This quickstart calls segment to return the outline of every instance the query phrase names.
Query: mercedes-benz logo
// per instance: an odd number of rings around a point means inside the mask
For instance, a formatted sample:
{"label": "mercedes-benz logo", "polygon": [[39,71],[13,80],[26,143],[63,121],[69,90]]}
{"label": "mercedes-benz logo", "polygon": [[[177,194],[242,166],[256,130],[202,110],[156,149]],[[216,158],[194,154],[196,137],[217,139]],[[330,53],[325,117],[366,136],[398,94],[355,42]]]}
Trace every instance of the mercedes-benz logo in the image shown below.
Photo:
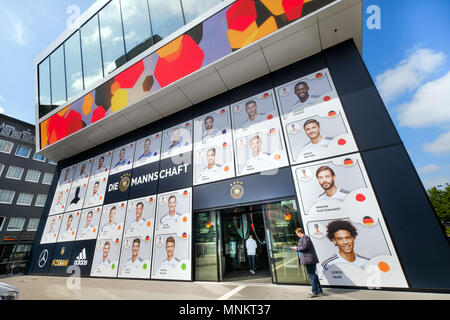
{"label": "mercedes-benz logo", "polygon": [[40,268],[44,267],[48,260],[49,253],[47,249],[45,249],[45,250],[41,252],[40,257],[39,255],[38,265]]}

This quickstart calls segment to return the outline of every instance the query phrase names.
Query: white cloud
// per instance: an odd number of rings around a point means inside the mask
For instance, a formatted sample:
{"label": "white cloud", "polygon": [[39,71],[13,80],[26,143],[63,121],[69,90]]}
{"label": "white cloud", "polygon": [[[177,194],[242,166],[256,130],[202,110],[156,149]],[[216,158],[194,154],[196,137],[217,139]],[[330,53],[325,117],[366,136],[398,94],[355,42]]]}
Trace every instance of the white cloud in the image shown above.
{"label": "white cloud", "polygon": [[445,186],[446,182],[450,184],[450,177],[433,177],[435,178],[423,179],[422,178],[422,182],[424,185],[425,189],[429,189],[436,186]]}
{"label": "white cloud", "polygon": [[386,103],[391,102],[403,94],[411,92],[420,86],[421,83],[440,66],[442,65],[446,58],[445,54],[441,52],[437,52],[430,49],[415,49],[409,57],[398,64],[395,68],[386,70],[383,74],[378,75],[376,78],[376,83],[381,95]]}
{"label": "white cloud", "polygon": [[420,174],[427,174],[442,170],[443,168],[443,167],[438,165],[432,164],[430,165],[425,166],[417,169]]}
{"label": "white cloud", "polygon": [[434,141],[429,143],[425,143],[423,146],[423,150],[432,153],[436,155],[450,152],[450,131],[448,131],[440,136]]}
{"label": "white cloud", "polygon": [[5,110],[4,108],[0,106],[0,114],[4,114]]}
{"label": "white cloud", "polygon": [[27,45],[26,44],[24,37],[26,28],[24,24],[21,19],[19,19],[17,15],[13,14],[11,11],[7,10],[5,12],[8,17],[10,22],[13,29],[13,31],[10,36],[12,36],[14,41],[21,46]]}
{"label": "white cloud", "polygon": [[428,82],[420,87],[409,102],[405,103],[399,107],[399,113],[398,117],[400,125],[414,128],[440,124],[446,124],[450,123],[450,103],[448,97],[450,90],[450,71],[446,75],[438,79]]}

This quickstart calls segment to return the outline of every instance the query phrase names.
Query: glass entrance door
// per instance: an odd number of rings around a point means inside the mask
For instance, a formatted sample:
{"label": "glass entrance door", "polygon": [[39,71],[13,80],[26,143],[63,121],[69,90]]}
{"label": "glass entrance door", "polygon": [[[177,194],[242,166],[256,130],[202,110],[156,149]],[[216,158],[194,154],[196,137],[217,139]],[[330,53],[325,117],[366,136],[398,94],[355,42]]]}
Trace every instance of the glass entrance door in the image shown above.
{"label": "glass entrance door", "polygon": [[[194,216],[194,227],[195,281],[246,281],[250,279],[267,282],[294,284],[309,284],[305,268],[299,264],[297,254],[289,248],[297,245],[298,238],[295,233],[296,228],[303,227],[295,200],[291,199],[276,202],[197,212]],[[256,275],[251,274],[245,243],[251,233],[257,244],[256,259]]]}
{"label": "glass entrance door", "polygon": [[[220,211],[221,231],[222,263],[222,271],[223,281],[228,281],[245,280],[259,278],[270,278],[269,262],[266,241],[266,237],[262,205],[253,205],[227,209]],[[249,259],[247,253],[246,242],[250,234],[257,244],[256,257],[256,270],[255,274],[250,273]]]}

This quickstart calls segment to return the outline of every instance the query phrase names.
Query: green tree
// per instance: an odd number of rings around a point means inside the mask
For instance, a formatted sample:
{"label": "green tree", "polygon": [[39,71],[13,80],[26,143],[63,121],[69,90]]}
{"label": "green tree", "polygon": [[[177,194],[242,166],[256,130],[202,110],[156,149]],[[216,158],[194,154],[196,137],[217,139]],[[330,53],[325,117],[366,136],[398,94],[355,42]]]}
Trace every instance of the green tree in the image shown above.
{"label": "green tree", "polygon": [[428,195],[437,214],[440,220],[446,222],[450,222],[450,184],[447,183],[444,188],[433,187],[427,191]]}

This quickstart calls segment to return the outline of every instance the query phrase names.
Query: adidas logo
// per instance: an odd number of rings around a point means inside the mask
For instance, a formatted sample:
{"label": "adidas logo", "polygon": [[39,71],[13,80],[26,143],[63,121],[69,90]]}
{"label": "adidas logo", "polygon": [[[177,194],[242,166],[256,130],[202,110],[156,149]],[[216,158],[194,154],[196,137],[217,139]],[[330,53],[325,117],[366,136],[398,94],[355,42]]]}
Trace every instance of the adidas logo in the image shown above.
{"label": "adidas logo", "polygon": [[75,258],[74,265],[79,266],[86,266],[88,263],[86,255],[86,251],[84,247],[82,251],[83,252],[80,252],[76,259]]}

